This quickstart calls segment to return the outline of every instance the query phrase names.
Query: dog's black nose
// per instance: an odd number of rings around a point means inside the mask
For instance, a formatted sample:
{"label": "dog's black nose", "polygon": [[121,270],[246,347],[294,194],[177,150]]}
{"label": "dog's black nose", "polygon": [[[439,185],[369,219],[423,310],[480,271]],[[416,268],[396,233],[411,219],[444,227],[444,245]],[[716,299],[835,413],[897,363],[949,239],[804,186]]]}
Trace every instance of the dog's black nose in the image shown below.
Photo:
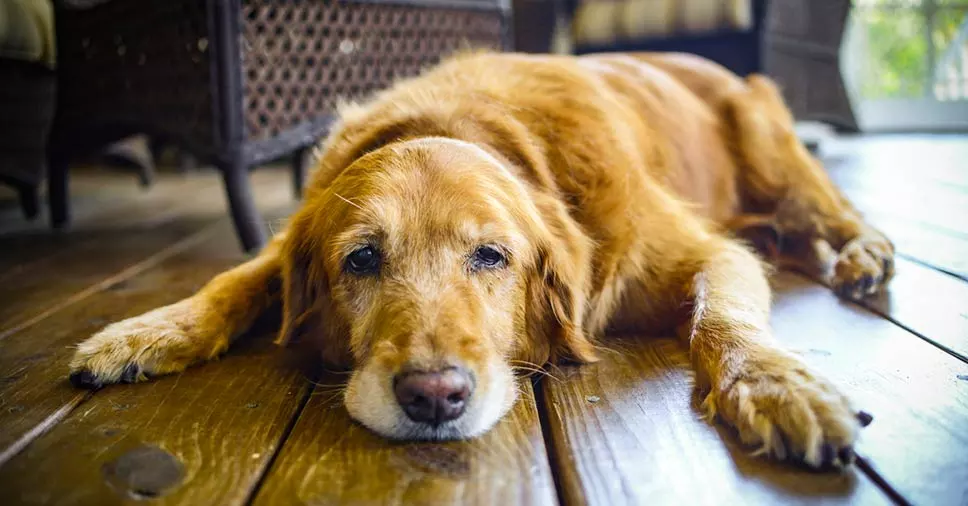
{"label": "dog's black nose", "polygon": [[454,367],[432,372],[417,371],[400,374],[394,379],[394,391],[398,402],[409,418],[417,422],[436,425],[459,418],[463,413],[473,390],[472,382],[466,370],[462,368]]}

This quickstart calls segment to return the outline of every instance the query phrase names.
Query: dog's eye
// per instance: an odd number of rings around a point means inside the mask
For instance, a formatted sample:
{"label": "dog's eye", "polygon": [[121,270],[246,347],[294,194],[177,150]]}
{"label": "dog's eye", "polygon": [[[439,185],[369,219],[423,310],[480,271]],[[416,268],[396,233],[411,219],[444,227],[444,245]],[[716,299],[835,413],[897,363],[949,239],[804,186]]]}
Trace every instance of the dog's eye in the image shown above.
{"label": "dog's eye", "polygon": [[496,248],[489,246],[481,246],[476,250],[471,259],[471,267],[476,270],[497,268],[506,265],[506,257]]}
{"label": "dog's eye", "polygon": [[380,256],[378,251],[372,246],[364,246],[354,251],[347,256],[345,264],[346,269],[350,272],[359,275],[375,274],[379,270],[380,264]]}

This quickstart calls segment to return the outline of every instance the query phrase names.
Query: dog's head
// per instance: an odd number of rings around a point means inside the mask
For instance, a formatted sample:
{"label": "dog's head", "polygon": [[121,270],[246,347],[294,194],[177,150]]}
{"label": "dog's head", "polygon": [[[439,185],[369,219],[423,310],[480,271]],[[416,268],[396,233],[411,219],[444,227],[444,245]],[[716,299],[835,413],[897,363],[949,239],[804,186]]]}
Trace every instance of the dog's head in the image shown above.
{"label": "dog's head", "polygon": [[542,364],[551,359],[594,360],[593,346],[584,337],[582,320],[589,277],[590,240],[569,220],[559,201],[535,192],[510,171],[506,163],[473,144],[442,138],[427,138],[388,145],[359,158],[327,185],[312,192],[290,223],[284,247],[284,312],[280,341],[298,337],[318,343],[325,361],[353,368],[343,399],[351,416],[379,434],[396,439],[457,439],[475,436],[487,430],[508,411],[517,396],[513,372],[517,364]]}

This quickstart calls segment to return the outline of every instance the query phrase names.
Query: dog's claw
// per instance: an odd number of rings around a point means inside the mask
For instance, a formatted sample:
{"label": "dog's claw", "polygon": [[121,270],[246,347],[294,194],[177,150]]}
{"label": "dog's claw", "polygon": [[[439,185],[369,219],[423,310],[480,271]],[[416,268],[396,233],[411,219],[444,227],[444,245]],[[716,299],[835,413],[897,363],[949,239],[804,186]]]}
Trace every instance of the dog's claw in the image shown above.
{"label": "dog's claw", "polygon": [[843,247],[834,266],[830,283],[837,294],[846,299],[856,301],[875,294],[883,288],[893,275],[893,246],[885,238],[875,235],[857,237]]}
{"label": "dog's claw", "polygon": [[821,451],[821,463],[820,467],[827,467],[833,465],[836,454],[833,445],[827,443],[822,446]]}
{"label": "dog's claw", "polygon": [[77,388],[81,388],[93,390],[97,390],[103,387],[103,383],[93,372],[86,370],[83,370],[72,373],[69,378],[72,385]]}
{"label": "dog's claw", "polygon": [[137,364],[131,363],[126,366],[121,374],[120,381],[126,383],[134,383],[138,381],[141,372],[140,368]]}
{"label": "dog's claw", "polygon": [[855,460],[855,454],[852,447],[848,446],[843,448],[839,451],[838,456],[840,461],[843,466],[847,466],[853,464]]}

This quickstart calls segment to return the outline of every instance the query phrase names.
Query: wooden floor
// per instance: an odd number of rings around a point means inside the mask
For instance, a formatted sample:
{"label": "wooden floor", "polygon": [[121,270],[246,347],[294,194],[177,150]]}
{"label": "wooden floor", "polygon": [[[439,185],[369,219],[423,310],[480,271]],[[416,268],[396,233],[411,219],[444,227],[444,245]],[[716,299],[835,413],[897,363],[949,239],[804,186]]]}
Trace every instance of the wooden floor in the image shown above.
{"label": "wooden floor", "polygon": [[[393,444],[353,424],[339,402],[340,376],[321,375],[312,382],[290,352],[271,345],[271,328],[256,333],[217,362],[144,384],[107,388],[92,395],[71,388],[65,377],[72,346],[106,324],[190,294],[213,274],[243,259],[229,223],[219,182],[213,174],[165,175],[151,190],[140,190],[132,174],[78,171],[73,190],[77,222],[70,233],[51,234],[42,223],[23,222],[13,202],[0,198],[0,504],[112,504],[142,499],[153,503],[196,505],[357,504],[780,504],[821,503],[965,505],[968,495],[968,137],[905,136],[833,141],[822,147],[832,175],[865,212],[896,241],[901,256],[890,292],[861,306],[836,300],[825,288],[794,274],[776,275],[777,300],[773,320],[778,338],[841,386],[875,421],[863,431],[858,468],[843,474],[816,473],[751,457],[727,429],[700,420],[685,351],[671,338],[612,340],[613,354],[595,366],[561,369],[537,382],[521,379],[522,398],[495,430],[472,442],[439,444]],[[287,172],[265,168],[254,175],[261,206],[272,223],[294,209]]]}

